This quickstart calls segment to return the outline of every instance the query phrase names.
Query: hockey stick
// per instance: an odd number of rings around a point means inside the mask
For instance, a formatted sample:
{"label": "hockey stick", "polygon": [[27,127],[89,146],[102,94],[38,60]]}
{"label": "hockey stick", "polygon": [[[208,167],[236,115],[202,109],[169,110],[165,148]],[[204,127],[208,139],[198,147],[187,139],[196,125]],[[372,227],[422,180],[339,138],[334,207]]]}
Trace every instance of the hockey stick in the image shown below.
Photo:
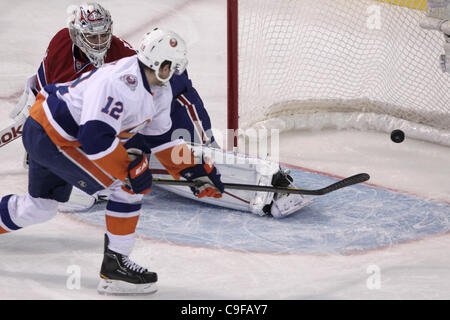
{"label": "hockey stick", "polygon": [[[276,187],[241,184],[224,183],[225,188],[231,189],[257,191],[281,193],[288,193],[310,195],[323,195],[339,189],[369,180],[370,176],[364,172],[353,176],[348,177],[321,189],[313,190],[309,190],[292,188]],[[98,203],[104,202],[106,198],[95,198],[95,197],[76,190],[76,187],[69,201],[65,203],[60,203],[58,209],[59,211],[68,213],[79,212],[88,210]],[[182,186],[196,186],[197,183],[183,180],[174,180],[154,178],[153,181],[156,184]],[[165,173],[168,171],[162,170],[153,170],[157,173]],[[225,191],[226,194],[235,197],[235,196]],[[240,199],[245,202],[247,201]]]}
{"label": "hockey stick", "polygon": [[[286,187],[279,187],[263,186],[243,184],[225,183],[224,184],[225,189],[234,189],[240,190],[261,191],[266,192],[285,193],[292,194],[315,195],[319,196],[324,195],[342,188],[367,181],[371,177],[366,173],[361,173],[343,179],[337,182],[323,188],[314,190],[299,189]],[[152,182],[156,184],[167,185],[192,186],[201,186],[201,183],[199,184],[195,182],[182,180],[178,180],[160,179],[155,178]]]}
{"label": "hockey stick", "polygon": [[22,129],[26,119],[26,117],[21,117],[21,118],[1,131],[0,132],[0,147],[2,147],[18,138],[22,136]]}

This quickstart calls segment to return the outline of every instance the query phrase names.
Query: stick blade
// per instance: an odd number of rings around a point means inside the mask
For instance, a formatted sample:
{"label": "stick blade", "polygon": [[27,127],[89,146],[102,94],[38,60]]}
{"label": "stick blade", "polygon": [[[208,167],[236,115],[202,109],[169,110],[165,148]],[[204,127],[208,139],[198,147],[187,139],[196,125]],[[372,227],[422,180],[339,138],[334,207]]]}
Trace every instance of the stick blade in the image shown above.
{"label": "stick blade", "polygon": [[356,184],[364,182],[370,179],[370,175],[366,173],[361,173],[354,175],[341,180],[333,184],[322,189],[319,190],[322,195],[336,190]]}

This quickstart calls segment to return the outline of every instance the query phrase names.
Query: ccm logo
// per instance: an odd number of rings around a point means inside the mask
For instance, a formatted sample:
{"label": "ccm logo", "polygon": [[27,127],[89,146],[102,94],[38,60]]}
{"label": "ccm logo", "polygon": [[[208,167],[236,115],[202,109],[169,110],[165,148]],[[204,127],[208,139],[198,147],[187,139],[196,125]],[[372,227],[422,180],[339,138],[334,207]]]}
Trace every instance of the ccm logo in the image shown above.
{"label": "ccm logo", "polygon": [[13,127],[9,130],[1,135],[0,140],[0,147],[14,140],[22,135],[22,131],[21,131],[23,124],[21,124],[16,127]]}

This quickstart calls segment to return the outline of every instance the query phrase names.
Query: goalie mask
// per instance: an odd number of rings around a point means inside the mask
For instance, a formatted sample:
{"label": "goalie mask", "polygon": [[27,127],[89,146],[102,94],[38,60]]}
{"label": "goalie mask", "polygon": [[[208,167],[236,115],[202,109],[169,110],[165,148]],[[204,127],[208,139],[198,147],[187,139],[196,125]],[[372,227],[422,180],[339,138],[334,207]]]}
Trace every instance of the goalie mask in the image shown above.
{"label": "goalie mask", "polygon": [[104,9],[99,3],[88,3],[75,7],[70,13],[71,15],[68,21],[68,26],[71,38],[73,42],[88,58],[95,67],[99,67],[104,64],[104,60],[111,43],[112,35],[112,23],[111,16],[108,10]]}
{"label": "goalie mask", "polygon": [[[184,40],[177,34],[173,32],[155,28],[144,36],[139,45],[137,52],[138,60],[154,71],[157,79],[164,84],[164,83],[168,82],[174,73],[180,75],[185,71],[188,61],[186,56],[187,54],[187,48]],[[159,70],[164,61],[171,62],[169,76],[166,78],[161,78],[159,74]]]}

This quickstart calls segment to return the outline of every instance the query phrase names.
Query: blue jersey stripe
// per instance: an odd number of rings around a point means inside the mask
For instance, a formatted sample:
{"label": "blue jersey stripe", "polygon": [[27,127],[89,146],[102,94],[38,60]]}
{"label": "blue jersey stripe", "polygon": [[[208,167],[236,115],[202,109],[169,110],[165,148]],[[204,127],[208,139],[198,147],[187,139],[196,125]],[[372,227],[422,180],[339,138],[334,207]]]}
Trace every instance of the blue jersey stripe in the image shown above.
{"label": "blue jersey stripe", "polygon": [[144,71],[145,69],[145,65],[141,62],[138,59],[138,63],[141,74],[143,81],[144,88],[151,94],[152,94],[149,83],[148,84],[147,78]]}
{"label": "blue jersey stripe", "polygon": [[128,213],[140,211],[142,204],[135,204],[123,203],[110,200],[109,200],[107,204],[106,209],[113,212]]}
{"label": "blue jersey stripe", "polygon": [[[69,135],[75,138],[77,137],[79,129],[78,125],[71,114],[65,101],[61,100],[57,97],[55,92],[48,96],[47,100],[47,104],[51,113],[53,118],[64,131]],[[47,88],[50,86],[46,86],[45,88],[48,93]]]}
{"label": "blue jersey stripe", "polygon": [[42,85],[41,89],[42,88],[47,85],[45,74],[44,66],[44,62],[42,62],[38,70],[38,75],[40,83]]}
{"label": "blue jersey stripe", "polygon": [[116,138],[117,133],[113,127],[106,123],[98,120],[91,120],[80,126],[77,138],[81,145],[84,152],[88,155],[94,155],[98,153],[102,152],[109,148],[113,143]]}
{"label": "blue jersey stripe", "polygon": [[17,230],[22,228],[18,226],[11,220],[11,219],[8,208],[8,202],[10,198],[13,195],[8,195],[3,197],[0,203],[0,217],[2,222],[5,226],[11,230]]}

